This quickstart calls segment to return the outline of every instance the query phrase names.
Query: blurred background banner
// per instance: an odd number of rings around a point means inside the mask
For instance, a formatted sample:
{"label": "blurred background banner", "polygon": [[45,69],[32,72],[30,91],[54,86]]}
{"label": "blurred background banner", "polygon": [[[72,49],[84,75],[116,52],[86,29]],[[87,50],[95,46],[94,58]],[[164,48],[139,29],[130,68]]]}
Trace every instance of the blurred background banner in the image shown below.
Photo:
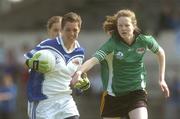
{"label": "blurred background banner", "polygon": [[[105,0],[0,0],[0,119],[27,119],[27,110],[26,85],[28,78],[28,71],[23,67],[24,59],[23,54],[47,37],[46,28],[46,22],[50,17],[59,15],[61,16],[68,12],[72,11],[77,13],[81,16],[83,21],[82,26],[82,31],[78,39],[80,43],[85,49],[86,55],[86,59],[90,58],[93,54],[102,44],[108,40],[108,37],[102,29],[102,24],[107,15],[112,15],[121,9],[130,9],[135,11],[138,21],[138,26],[145,32],[155,37],[158,42],[164,49],[166,53],[166,79],[170,88],[171,96],[169,99],[165,99],[161,93],[158,83],[158,67],[156,62],[153,62],[156,57],[151,55],[146,55],[145,59],[148,76],[147,88],[149,95],[149,106],[148,110],[150,119],[180,119],[180,40],[180,0]],[[88,74],[92,84],[90,89],[86,92],[79,96],[74,96],[81,115],[80,119],[100,119],[100,113],[99,109],[100,105],[100,98],[102,90],[102,85],[99,74],[99,66],[95,66]],[[8,117],[11,113],[12,117]]]}

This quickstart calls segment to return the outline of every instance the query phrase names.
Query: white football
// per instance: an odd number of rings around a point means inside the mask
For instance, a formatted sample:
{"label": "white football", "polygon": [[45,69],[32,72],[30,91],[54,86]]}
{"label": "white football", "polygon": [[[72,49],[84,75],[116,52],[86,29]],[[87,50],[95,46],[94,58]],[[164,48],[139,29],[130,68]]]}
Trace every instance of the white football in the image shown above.
{"label": "white football", "polygon": [[47,61],[50,69],[48,70],[51,71],[55,68],[56,59],[55,56],[51,51],[47,50],[43,49],[45,50],[40,50],[35,53],[35,54],[40,53],[41,53],[40,57],[37,59],[40,61]]}

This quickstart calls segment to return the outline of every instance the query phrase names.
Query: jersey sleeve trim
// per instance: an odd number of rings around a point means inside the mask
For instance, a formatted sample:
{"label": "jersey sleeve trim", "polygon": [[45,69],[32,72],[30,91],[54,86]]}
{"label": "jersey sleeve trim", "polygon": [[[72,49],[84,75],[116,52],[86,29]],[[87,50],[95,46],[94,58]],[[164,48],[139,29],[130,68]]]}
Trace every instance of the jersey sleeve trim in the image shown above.
{"label": "jersey sleeve trim", "polygon": [[150,49],[153,53],[157,53],[159,51],[159,47],[158,47],[155,45],[153,45]]}
{"label": "jersey sleeve trim", "polygon": [[143,35],[141,35],[143,38],[146,44],[148,49],[152,51],[153,53],[157,53],[159,51],[159,47],[160,47],[156,40],[151,36]]}
{"label": "jersey sleeve trim", "polygon": [[106,55],[107,55],[104,51],[100,50],[99,50],[92,56],[96,57],[99,61],[103,61],[101,60],[105,59]]}

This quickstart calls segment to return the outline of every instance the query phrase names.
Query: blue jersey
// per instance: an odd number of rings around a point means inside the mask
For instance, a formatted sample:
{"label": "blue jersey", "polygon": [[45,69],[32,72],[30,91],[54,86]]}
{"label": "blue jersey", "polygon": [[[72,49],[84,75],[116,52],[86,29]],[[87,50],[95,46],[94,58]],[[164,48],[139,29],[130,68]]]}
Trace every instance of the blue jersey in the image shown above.
{"label": "blue jersey", "polygon": [[73,51],[69,52],[66,49],[63,42],[62,38],[58,37],[54,39],[52,39],[44,40],[33,49],[29,52],[24,55],[27,59],[32,57],[34,53],[38,52],[37,51],[45,49],[51,51],[55,56],[56,60],[56,64],[54,69],[50,72],[44,74],[37,72],[33,70],[30,71],[30,75],[27,88],[28,99],[30,102],[35,101],[42,100],[44,99],[53,97],[55,95],[61,95],[63,94],[68,95],[72,93],[72,91],[70,87],[69,86],[73,76],[77,69],[82,63],[84,58],[84,49],[81,47],[77,41],[75,41],[75,47]]}

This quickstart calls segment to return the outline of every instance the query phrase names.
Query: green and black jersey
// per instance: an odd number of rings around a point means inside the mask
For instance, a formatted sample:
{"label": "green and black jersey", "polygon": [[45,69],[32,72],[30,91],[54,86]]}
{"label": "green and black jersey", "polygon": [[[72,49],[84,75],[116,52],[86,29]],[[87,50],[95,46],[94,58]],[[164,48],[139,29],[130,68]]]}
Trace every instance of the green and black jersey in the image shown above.
{"label": "green and black jersey", "polygon": [[108,91],[109,94],[114,95],[123,95],[131,91],[142,89],[145,89],[146,85],[146,74],[145,67],[143,61],[144,55],[148,49],[152,51],[154,53],[158,52],[159,48],[159,46],[155,39],[151,36],[141,34],[136,37],[136,38],[132,45],[127,45],[123,40],[119,39],[114,35],[98,50],[97,51],[94,55],[99,61],[101,64],[101,73],[103,85],[104,89]]}

